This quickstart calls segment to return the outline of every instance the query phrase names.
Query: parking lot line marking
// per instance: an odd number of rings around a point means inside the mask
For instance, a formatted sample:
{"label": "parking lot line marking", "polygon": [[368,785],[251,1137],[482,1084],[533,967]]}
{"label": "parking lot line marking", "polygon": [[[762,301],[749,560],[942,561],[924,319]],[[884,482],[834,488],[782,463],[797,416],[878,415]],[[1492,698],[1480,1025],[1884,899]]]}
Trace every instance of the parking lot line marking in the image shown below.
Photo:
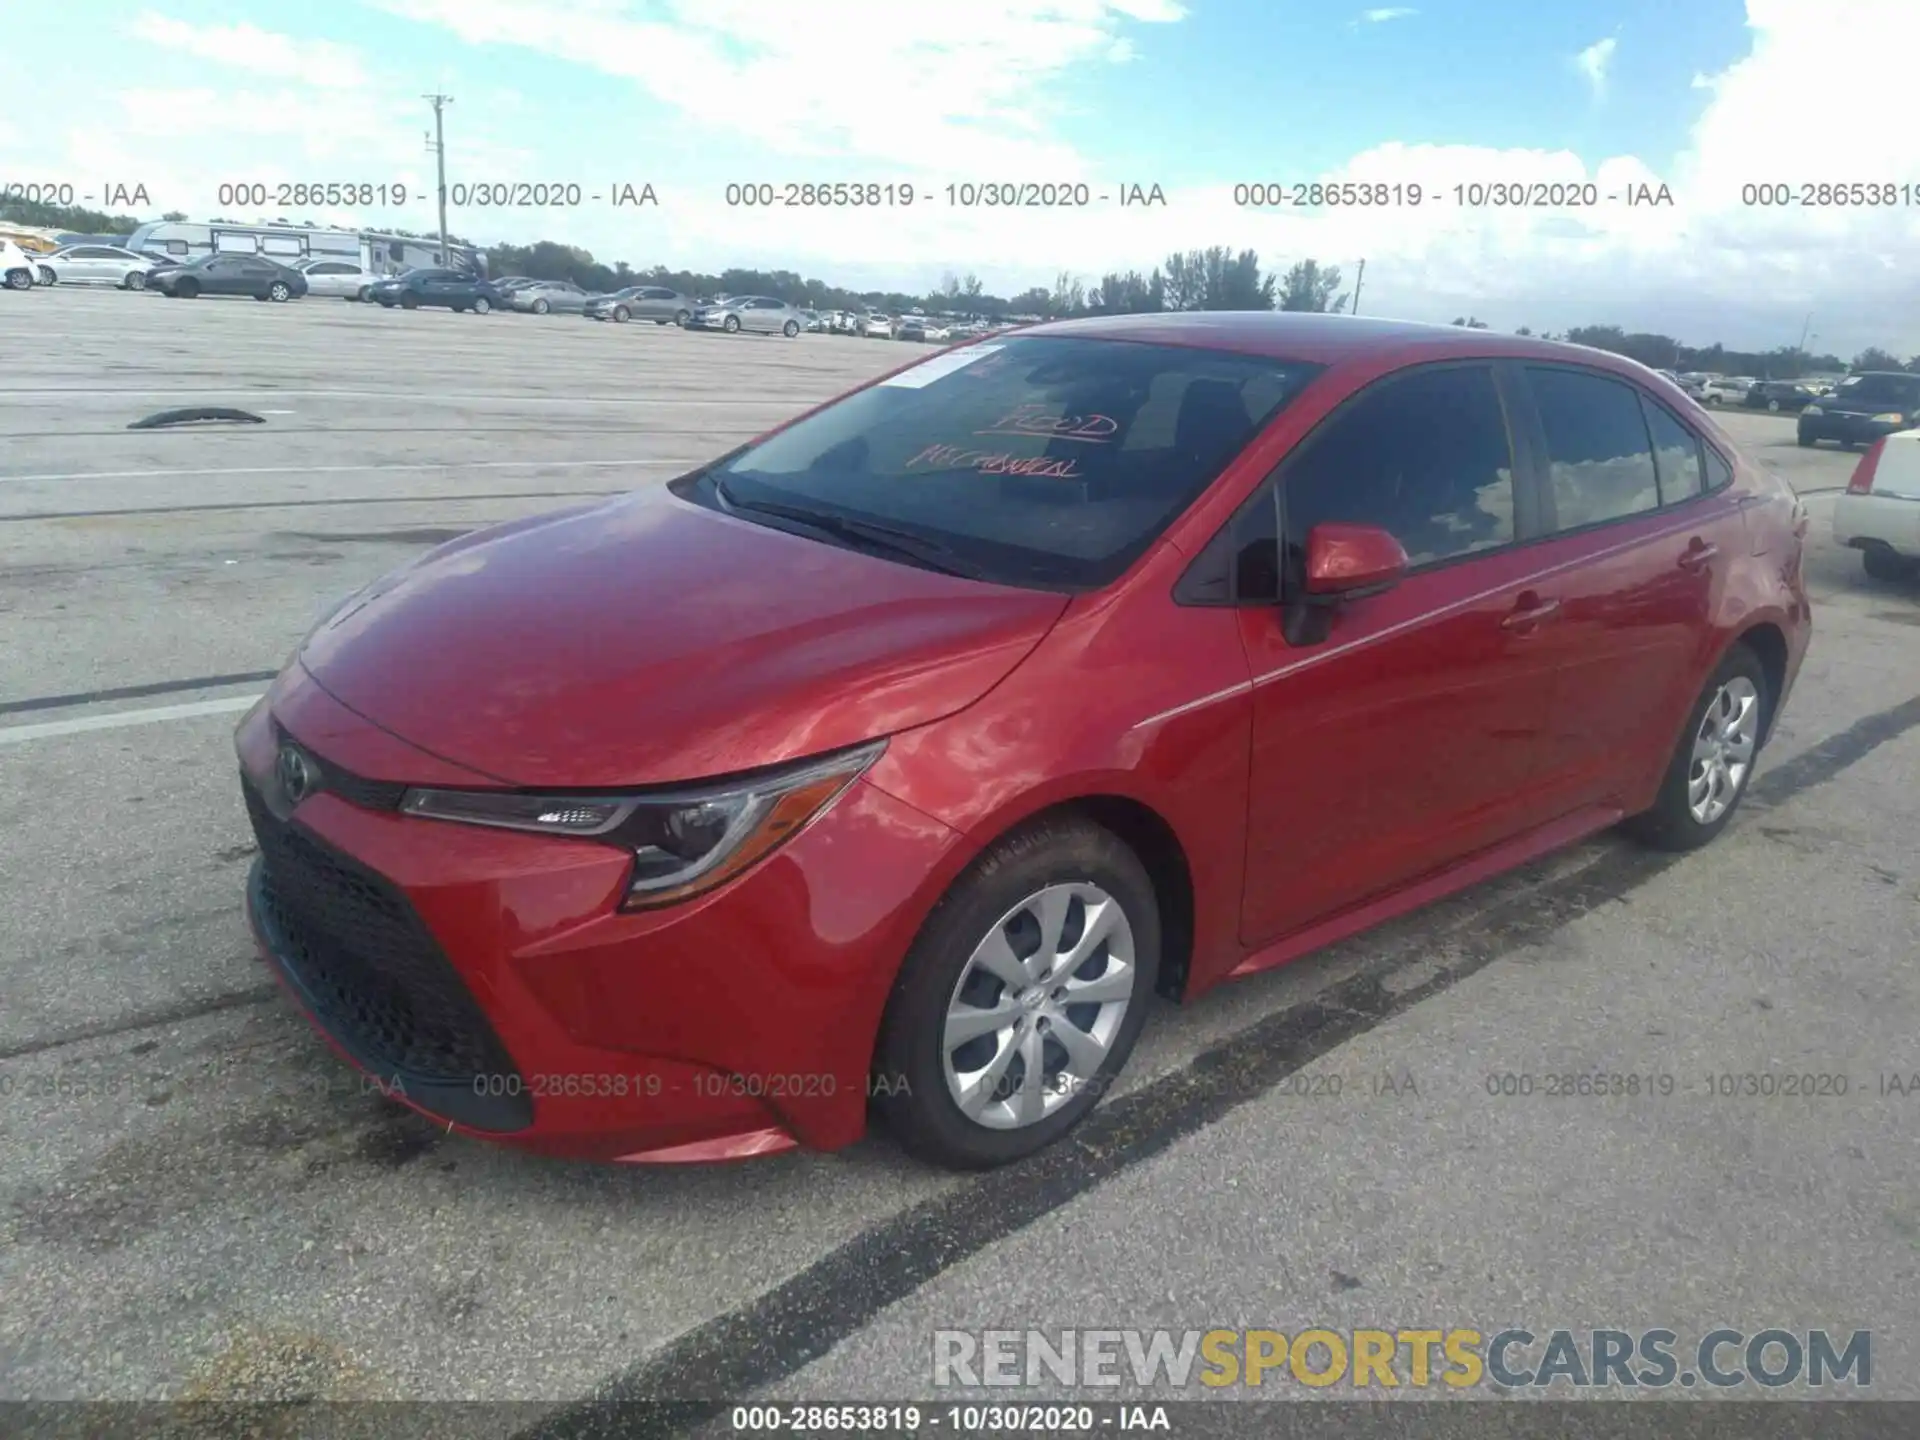
{"label": "parking lot line marking", "polygon": [[686,469],[697,463],[680,460],[603,459],[595,460],[542,460],[462,461],[351,465],[160,469],[107,472],[50,473],[9,476],[0,475],[0,484],[15,483],[144,478],[193,477],[232,475],[296,475],[426,471],[472,469],[574,469],[581,468]]}
{"label": "parking lot line marking", "polygon": [[434,391],[412,392],[399,391],[240,389],[147,390],[117,389],[13,389],[0,387],[0,405],[13,398],[53,399],[70,398],[163,398],[250,397],[283,399],[296,398],[328,398],[406,402],[483,402],[529,404],[599,405],[665,408],[736,408],[755,402],[714,398],[608,397],[535,395],[522,392],[475,394]]}
{"label": "parking lot line marking", "polygon": [[259,693],[245,696],[128,711],[113,714],[0,728],[0,746],[23,743],[34,740],[240,711],[252,707],[260,698]]}
{"label": "parking lot line marking", "polygon": [[235,685],[255,685],[272,681],[278,671],[253,671],[198,677],[36,697],[15,701],[0,701],[0,716],[36,710],[74,708],[127,699],[144,698],[161,694],[229,687]]}

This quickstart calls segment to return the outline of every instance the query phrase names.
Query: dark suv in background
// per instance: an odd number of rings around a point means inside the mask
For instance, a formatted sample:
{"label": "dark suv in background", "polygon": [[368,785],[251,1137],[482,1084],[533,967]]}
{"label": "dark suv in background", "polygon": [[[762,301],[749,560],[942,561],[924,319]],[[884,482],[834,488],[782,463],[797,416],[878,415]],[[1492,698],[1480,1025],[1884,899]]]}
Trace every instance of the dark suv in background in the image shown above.
{"label": "dark suv in background", "polygon": [[1818,400],[1818,395],[1806,385],[1795,381],[1762,381],[1755,384],[1742,402],[1745,407],[1776,412],[1796,412]]}
{"label": "dark suv in background", "polygon": [[1903,372],[1865,372],[1841,382],[1830,396],[1819,397],[1800,411],[1797,439],[1800,446],[1813,446],[1822,440],[1836,440],[1847,448],[1874,441],[1883,435],[1920,426],[1920,375]]}

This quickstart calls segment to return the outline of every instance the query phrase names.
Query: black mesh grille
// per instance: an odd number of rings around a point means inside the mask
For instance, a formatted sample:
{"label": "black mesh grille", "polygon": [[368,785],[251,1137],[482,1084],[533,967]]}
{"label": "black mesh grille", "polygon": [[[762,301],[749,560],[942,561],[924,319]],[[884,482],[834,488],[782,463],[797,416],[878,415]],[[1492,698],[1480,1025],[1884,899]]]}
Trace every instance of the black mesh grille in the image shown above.
{"label": "black mesh grille", "polygon": [[276,956],[306,993],[323,1025],[365,1064],[410,1078],[459,1084],[477,1091],[480,1077],[503,1077],[492,1089],[520,1089],[514,1066],[478,1005],[405,897],[386,879],[291,823],[275,818],[250,780],[243,777],[245,800],[261,853],[261,880],[254,893]]}

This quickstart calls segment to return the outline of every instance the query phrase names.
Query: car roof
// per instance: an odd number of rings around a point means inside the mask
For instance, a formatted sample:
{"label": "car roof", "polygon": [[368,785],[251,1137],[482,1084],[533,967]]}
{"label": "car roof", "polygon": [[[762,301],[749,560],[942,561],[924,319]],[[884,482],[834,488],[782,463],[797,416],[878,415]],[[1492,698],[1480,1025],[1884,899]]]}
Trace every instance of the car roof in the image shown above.
{"label": "car roof", "polygon": [[1020,335],[1075,337],[1180,345],[1332,366],[1346,361],[1393,358],[1401,361],[1485,358],[1557,361],[1613,370],[1626,375],[1646,375],[1654,372],[1625,357],[1583,346],[1466,327],[1320,313],[1255,311],[1251,312],[1182,312],[1103,316],[1040,323],[1019,328]]}

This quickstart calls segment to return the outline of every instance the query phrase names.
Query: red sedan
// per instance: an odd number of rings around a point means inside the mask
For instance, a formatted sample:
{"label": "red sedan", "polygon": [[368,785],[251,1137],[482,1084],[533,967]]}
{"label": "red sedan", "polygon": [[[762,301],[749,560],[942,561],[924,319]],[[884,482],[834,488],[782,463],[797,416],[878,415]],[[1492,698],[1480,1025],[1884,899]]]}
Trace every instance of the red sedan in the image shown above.
{"label": "red sedan", "polygon": [[1606,353],[1486,332],[1307,314],[1173,314],[1053,323],[943,353],[849,394],[669,485],[464,536],[352,597],[314,632],[237,734],[245,797],[260,844],[247,906],[265,957],[333,1046],[387,1090],[450,1128],[555,1154],[633,1161],[704,1160],[854,1142],[874,1112],[917,1154],[956,1167],[1002,1164],[1055,1141],[1086,1115],[1125,1063],[1156,993],[1188,1000],[1624,821],[1648,843],[1685,850],[1714,839],[1736,810],[1809,643],[1801,505],[1669,381]]}

